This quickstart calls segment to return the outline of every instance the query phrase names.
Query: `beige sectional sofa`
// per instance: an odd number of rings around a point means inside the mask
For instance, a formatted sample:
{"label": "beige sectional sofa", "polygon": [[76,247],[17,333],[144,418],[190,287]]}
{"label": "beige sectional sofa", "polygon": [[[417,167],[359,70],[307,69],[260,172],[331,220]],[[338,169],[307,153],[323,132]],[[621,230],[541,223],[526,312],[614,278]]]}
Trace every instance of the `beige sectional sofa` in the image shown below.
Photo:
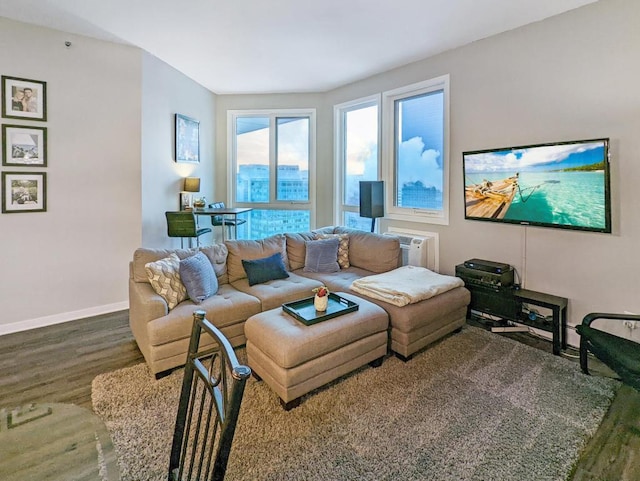
{"label": "beige sectional sofa", "polygon": [[[341,227],[326,227],[311,232],[282,234],[258,241],[233,240],[211,246],[192,249],[137,249],[130,264],[129,292],[131,329],[152,373],[158,377],[164,372],[184,364],[187,351],[194,310],[201,309],[206,312],[206,317],[225,334],[233,346],[245,345],[244,324],[249,317],[289,302],[311,296],[313,288],[324,284],[332,291],[352,292],[350,286],[355,279],[392,270],[399,267],[401,256],[398,238]],[[464,287],[459,287],[430,299],[402,307],[367,298],[384,309],[390,316],[390,348],[402,358],[406,358],[425,346],[460,327],[465,323],[470,294]],[[156,293],[150,284],[145,265],[162,259],[175,252],[181,260],[191,256],[200,251],[205,254],[213,266],[219,287],[216,294],[197,304],[188,299],[181,302],[171,310],[163,297]],[[329,273],[305,272],[306,241],[315,240],[319,234],[348,234],[348,267]],[[242,261],[264,258],[279,252],[289,277],[250,286]]]}

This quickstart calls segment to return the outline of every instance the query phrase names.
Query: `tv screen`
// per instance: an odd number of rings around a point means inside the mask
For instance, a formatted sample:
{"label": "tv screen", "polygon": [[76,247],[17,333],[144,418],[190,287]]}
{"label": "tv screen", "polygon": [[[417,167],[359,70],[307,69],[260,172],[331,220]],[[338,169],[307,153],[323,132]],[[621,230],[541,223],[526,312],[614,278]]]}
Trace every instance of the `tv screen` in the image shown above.
{"label": "tv screen", "polygon": [[609,182],[609,139],[592,139],[467,152],[463,152],[463,162],[465,194],[465,218],[468,219],[611,233],[611,216]]}

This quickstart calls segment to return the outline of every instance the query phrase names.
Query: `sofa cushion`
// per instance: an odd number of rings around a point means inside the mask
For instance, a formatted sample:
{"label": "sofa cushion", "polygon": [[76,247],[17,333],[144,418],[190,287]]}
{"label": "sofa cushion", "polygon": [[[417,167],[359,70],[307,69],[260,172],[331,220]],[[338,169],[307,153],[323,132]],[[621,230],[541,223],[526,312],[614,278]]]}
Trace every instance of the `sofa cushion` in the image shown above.
{"label": "sofa cushion", "polygon": [[343,291],[348,292],[353,281],[362,277],[368,276],[372,274],[371,272],[364,269],[358,268],[352,266],[352,267],[345,269],[341,269],[337,272],[329,273],[314,273],[306,272],[302,269],[292,272],[294,273],[312,279],[319,281],[328,287],[331,292]]}
{"label": "sofa cushion", "polygon": [[217,278],[218,284],[220,285],[228,283],[227,266],[227,261],[228,251],[225,244],[212,244],[214,245],[200,247],[200,251],[206,255],[212,265]]}
{"label": "sofa cushion", "polygon": [[289,275],[286,270],[280,253],[274,253],[273,255],[260,259],[246,260],[242,259],[242,264],[247,276],[247,279],[250,286],[267,282],[272,280],[289,278]]}
{"label": "sofa cushion", "polygon": [[375,273],[380,273],[389,271],[399,267],[401,259],[399,238],[394,236],[389,236],[343,227],[336,227],[335,232],[336,233],[349,235],[349,261],[352,266],[363,268]]}
{"label": "sofa cushion", "polygon": [[322,285],[321,282],[298,275],[290,272],[288,278],[275,280],[265,283],[249,286],[247,278],[232,283],[232,286],[242,292],[246,293],[259,299],[262,306],[262,310],[267,310],[279,307],[284,303],[295,301],[313,296],[313,289]]}
{"label": "sofa cushion", "polygon": [[149,337],[148,341],[151,346],[170,347],[173,342],[183,339],[185,344],[182,357],[184,361],[193,324],[193,311],[203,309],[206,313],[206,318],[219,328],[225,328],[238,324],[243,324],[247,318],[261,311],[260,301],[256,298],[241,292],[227,284],[219,287],[218,292],[201,303],[197,305],[188,300],[183,302],[165,316],[149,321],[147,329]]}
{"label": "sofa cushion", "polygon": [[217,278],[212,265],[207,256],[203,252],[199,252],[194,255],[186,259],[181,260],[179,264],[179,269],[180,277],[192,302],[198,304],[217,292],[218,288]]}
{"label": "sofa cushion", "polygon": [[171,253],[168,257],[152,262],[147,263],[145,266],[149,281],[156,292],[165,299],[170,310],[187,298],[187,291],[181,280],[179,270],[180,260],[177,254]]}
{"label": "sofa cushion", "polygon": [[280,253],[286,270],[288,270],[288,265],[286,257],[286,242],[283,233],[260,240],[232,240],[224,242],[228,249],[227,266],[228,279],[231,283],[248,277],[241,260],[251,260],[264,258],[272,255],[276,253]]}
{"label": "sofa cushion", "polygon": [[339,241],[338,254],[338,258],[337,260],[339,265],[342,269],[350,267],[349,258],[349,234],[334,234],[318,233],[317,236],[318,239],[326,239],[336,237]]}
{"label": "sofa cushion", "polygon": [[180,259],[184,259],[193,255],[197,251],[194,249],[163,249],[139,248],[134,252],[132,266],[133,280],[136,282],[141,282],[150,283],[146,269],[145,264],[169,257],[173,253],[177,254]]}
{"label": "sofa cushion", "polygon": [[317,235],[313,232],[303,232],[299,233],[285,233],[287,257],[289,262],[289,269],[293,271],[304,267],[306,254],[306,241],[315,240]]}
{"label": "sofa cushion", "polygon": [[310,241],[306,241],[306,250],[304,271],[318,273],[318,272],[327,273],[336,272],[340,270],[340,266],[338,263],[338,258],[339,238],[332,238]]}

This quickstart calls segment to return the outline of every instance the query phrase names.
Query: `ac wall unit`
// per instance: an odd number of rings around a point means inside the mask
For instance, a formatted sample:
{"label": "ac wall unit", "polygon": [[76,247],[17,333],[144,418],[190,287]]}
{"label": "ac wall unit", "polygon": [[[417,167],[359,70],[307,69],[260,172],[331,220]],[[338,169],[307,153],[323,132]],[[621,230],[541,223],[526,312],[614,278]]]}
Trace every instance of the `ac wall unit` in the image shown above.
{"label": "ac wall unit", "polygon": [[416,233],[397,231],[391,228],[383,235],[395,236],[399,238],[402,255],[402,265],[410,265],[428,268],[437,273],[439,269],[438,254],[438,234],[434,233],[424,232]]}

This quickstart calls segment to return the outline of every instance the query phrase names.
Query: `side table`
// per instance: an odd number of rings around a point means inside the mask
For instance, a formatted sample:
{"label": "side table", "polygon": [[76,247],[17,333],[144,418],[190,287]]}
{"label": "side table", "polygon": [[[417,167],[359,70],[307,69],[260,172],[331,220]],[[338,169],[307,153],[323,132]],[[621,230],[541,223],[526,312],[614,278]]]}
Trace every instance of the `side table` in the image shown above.
{"label": "side table", "polygon": [[516,321],[529,326],[552,332],[553,354],[559,355],[562,349],[567,349],[567,313],[568,299],[566,298],[530,290],[524,289],[513,291],[513,296],[517,302],[543,307],[552,310],[552,318],[551,329],[544,321],[540,321],[537,316],[533,320],[522,313]]}

